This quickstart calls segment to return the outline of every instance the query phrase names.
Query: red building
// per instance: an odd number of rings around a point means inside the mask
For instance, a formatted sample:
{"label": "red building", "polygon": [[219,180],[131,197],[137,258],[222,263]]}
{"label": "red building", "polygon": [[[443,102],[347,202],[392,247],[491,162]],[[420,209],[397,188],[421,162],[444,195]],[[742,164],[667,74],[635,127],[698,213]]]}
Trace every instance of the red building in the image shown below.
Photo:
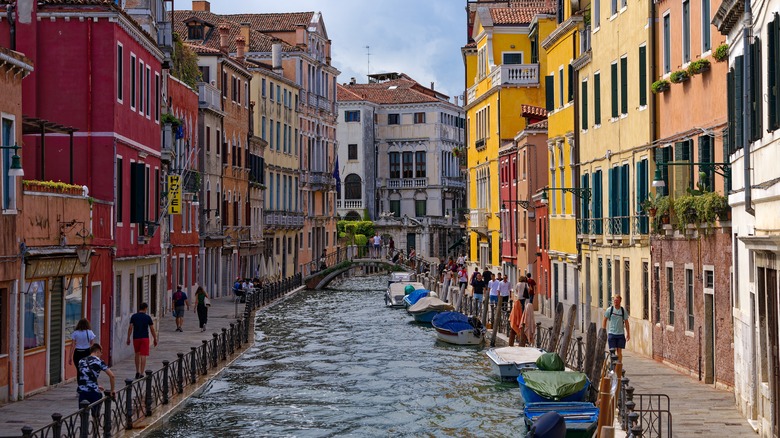
{"label": "red building", "polygon": [[[8,20],[0,21],[0,45],[16,47],[35,63],[35,71],[24,81],[22,110],[26,120],[50,134],[25,133],[24,168],[26,179],[59,180],[88,186],[95,205],[96,252],[85,287],[83,315],[94,306],[101,310],[101,344],[110,346],[110,357],[118,360],[133,353],[123,340],[130,316],[141,302],[148,302],[153,318],[159,314],[161,300],[159,295],[160,239],[156,231],[161,213],[160,113],[163,76],[161,65],[164,55],[153,38],[113,2],[96,1],[48,0],[44,2],[31,2],[31,12],[25,13],[28,8],[20,7],[15,20],[15,42],[11,40]],[[58,127],[70,127],[74,139],[54,132]],[[41,124],[40,120],[55,120],[56,124]]]}
{"label": "red building", "polygon": [[514,142],[509,142],[499,148],[499,197],[501,204],[500,212],[501,218],[501,244],[500,248],[501,262],[501,271],[510,278],[510,283],[515,284],[518,278],[517,249],[518,209],[517,200],[517,148]]}

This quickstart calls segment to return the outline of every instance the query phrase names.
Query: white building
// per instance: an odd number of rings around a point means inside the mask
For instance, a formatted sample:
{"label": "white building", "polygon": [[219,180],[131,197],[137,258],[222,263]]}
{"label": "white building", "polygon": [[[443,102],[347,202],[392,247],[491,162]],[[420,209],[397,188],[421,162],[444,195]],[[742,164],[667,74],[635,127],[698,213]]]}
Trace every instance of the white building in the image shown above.
{"label": "white building", "polygon": [[[780,303],[778,278],[780,242],[780,169],[777,165],[780,155],[780,53],[780,0],[760,0],[752,3],[752,16],[745,19],[744,0],[723,1],[713,21],[723,35],[728,35],[729,53],[729,129],[724,132],[729,144],[732,184],[729,200],[732,210],[733,242],[732,289],[733,293],[735,394],[738,407],[763,437],[777,437],[780,426],[780,353],[777,348],[780,335]],[[754,23],[749,32],[750,47],[744,47],[743,22]],[[742,98],[745,87],[747,100]]]}
{"label": "white building", "polygon": [[446,95],[421,85],[405,74],[387,73],[369,76],[369,84],[350,83],[338,86],[338,127],[337,131],[339,172],[342,181],[341,190],[337,195],[337,213],[341,218],[359,219],[366,215],[375,222],[380,233],[392,235],[396,248],[408,251],[413,247],[420,256],[443,257],[449,253],[451,245],[462,240],[462,210],[465,206],[465,181],[453,149],[462,150],[464,143],[464,113],[461,107],[450,102]]}

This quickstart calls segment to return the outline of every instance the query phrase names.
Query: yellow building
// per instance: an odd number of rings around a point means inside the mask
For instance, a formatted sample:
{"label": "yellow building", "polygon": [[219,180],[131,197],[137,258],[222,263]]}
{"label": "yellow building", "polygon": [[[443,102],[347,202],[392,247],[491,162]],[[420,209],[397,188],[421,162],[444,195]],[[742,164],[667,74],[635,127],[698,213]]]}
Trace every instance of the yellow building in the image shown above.
{"label": "yellow building", "polygon": [[590,202],[582,210],[578,219],[577,239],[582,249],[581,271],[582,299],[586,303],[584,321],[595,321],[600,326],[604,311],[611,303],[611,298],[618,292],[623,298],[622,306],[628,310],[631,327],[631,341],[626,345],[628,349],[650,355],[652,346],[651,329],[648,319],[650,275],[649,221],[641,212],[641,205],[648,193],[652,160],[652,97],[649,90],[652,40],[647,22],[651,9],[648,0],[629,2],[625,0],[592,0],[589,9],[591,13],[584,35],[591,35],[592,49],[585,43],[573,65],[578,74],[579,97],[577,101],[579,134],[579,159],[580,187],[592,190]]}
{"label": "yellow building", "polygon": [[[540,43],[547,55],[545,74],[546,108],[548,112],[548,147],[547,154],[549,167],[547,196],[548,200],[550,277],[549,282],[550,287],[548,299],[540,293],[540,309],[549,316],[559,301],[566,307],[574,303],[581,308],[578,280],[578,250],[576,238],[576,212],[580,205],[577,201],[581,198],[575,193],[564,189],[572,189],[578,186],[577,168],[572,164],[576,163],[575,118],[576,73],[572,65],[578,53],[577,49],[582,40],[583,15],[572,9],[572,2],[562,2],[560,9],[556,11],[556,29]],[[582,321],[581,311],[578,320]]]}
{"label": "yellow building", "polygon": [[554,15],[541,15],[552,11],[536,2],[512,2],[513,7],[477,7],[474,17],[472,35],[473,41],[463,48],[467,87],[466,103],[468,138],[467,160],[469,175],[469,206],[470,260],[473,266],[490,269],[497,273],[500,269],[500,222],[501,196],[499,192],[498,151],[502,145],[512,143],[515,136],[525,128],[525,119],[521,117],[521,104],[541,106],[544,99],[544,84],[540,80],[540,71],[544,71],[545,55],[539,51],[538,41],[548,35],[555,27]]}

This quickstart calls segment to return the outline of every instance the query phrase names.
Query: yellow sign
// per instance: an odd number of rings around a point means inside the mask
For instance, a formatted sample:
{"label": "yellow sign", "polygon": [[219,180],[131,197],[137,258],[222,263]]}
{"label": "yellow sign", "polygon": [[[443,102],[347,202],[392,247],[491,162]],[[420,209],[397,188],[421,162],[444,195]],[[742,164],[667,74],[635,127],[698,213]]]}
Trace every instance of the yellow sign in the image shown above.
{"label": "yellow sign", "polygon": [[177,214],[181,214],[181,202],[182,194],[181,179],[180,175],[168,175],[168,196],[169,202],[168,213],[172,215]]}

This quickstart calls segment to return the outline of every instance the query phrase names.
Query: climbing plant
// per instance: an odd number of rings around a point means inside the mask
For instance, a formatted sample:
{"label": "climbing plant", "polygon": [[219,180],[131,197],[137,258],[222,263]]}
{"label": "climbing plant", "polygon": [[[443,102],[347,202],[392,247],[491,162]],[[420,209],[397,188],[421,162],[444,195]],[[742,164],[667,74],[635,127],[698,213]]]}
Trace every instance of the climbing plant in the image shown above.
{"label": "climbing plant", "polygon": [[173,37],[174,41],[173,58],[173,67],[171,70],[171,74],[192,88],[196,88],[197,82],[200,81],[202,76],[197,64],[198,56],[194,51],[184,44],[178,34],[174,32]]}

